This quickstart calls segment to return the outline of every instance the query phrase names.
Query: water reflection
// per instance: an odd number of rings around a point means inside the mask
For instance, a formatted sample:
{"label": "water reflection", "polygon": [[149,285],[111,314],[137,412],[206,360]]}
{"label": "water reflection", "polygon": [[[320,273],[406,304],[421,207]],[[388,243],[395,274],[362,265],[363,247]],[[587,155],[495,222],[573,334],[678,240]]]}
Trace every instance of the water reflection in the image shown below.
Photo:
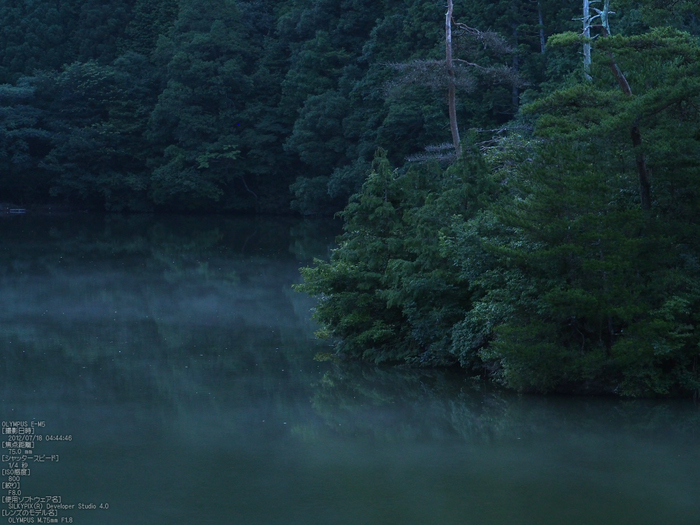
{"label": "water reflection", "polygon": [[563,523],[642,524],[696,524],[700,515],[700,424],[697,408],[686,402],[621,401],[605,399],[522,397],[491,389],[451,371],[390,369],[313,360],[325,347],[313,338],[309,312],[314,303],[290,289],[300,265],[327,254],[336,230],[334,225],[277,219],[159,218],[144,216],[47,220],[28,216],[0,222],[0,378],[1,419],[46,419],[48,432],[74,435],[74,442],[46,444],[44,452],[61,453],[61,463],[33,465],[33,474],[21,483],[26,494],[60,494],[65,502],[108,502],[111,508],[98,514],[72,512],[75,524],[239,523],[244,524],[558,524]]}

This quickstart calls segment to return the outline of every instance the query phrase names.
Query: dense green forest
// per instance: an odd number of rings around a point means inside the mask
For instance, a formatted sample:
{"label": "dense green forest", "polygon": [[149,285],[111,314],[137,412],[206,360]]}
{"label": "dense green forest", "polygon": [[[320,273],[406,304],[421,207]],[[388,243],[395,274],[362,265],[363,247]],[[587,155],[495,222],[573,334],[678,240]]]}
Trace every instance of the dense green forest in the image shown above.
{"label": "dense green forest", "polygon": [[331,260],[304,270],[303,290],[319,297],[316,317],[336,344],[335,356],[424,366],[459,365],[471,375],[488,377],[522,391],[612,392],[625,395],[697,393],[700,389],[700,231],[700,6],[687,0],[619,0],[592,2],[586,18],[581,0],[440,0],[87,0],[0,2],[0,202],[21,206],[59,204],[74,209],[121,211],[252,212],[330,215],[340,210],[346,229]]}
{"label": "dense green forest", "polygon": [[[383,147],[397,167],[427,148],[450,141],[444,65],[445,2],[432,0],[81,0],[16,2],[0,0],[0,200],[24,206],[40,203],[62,203],[74,208],[115,211],[289,212],[290,208],[303,214],[331,214],[343,208],[367,177],[376,148]],[[458,1],[454,18],[489,35],[500,35],[506,45],[495,49],[479,36],[455,33],[455,56],[466,62],[457,64],[457,113],[462,127],[489,130],[510,123],[524,101],[535,99],[542,90],[561,85],[578,67],[580,48],[548,52],[543,45],[550,35],[579,28],[580,2],[550,0]],[[642,31],[646,27],[636,6],[619,26]],[[500,67],[514,69],[519,79],[512,83],[489,73]],[[697,20],[682,13],[678,17],[684,28]]]}
{"label": "dense green forest", "polygon": [[[376,152],[370,174],[342,213],[346,229],[330,261],[303,270],[305,281],[299,288],[320,298],[315,317],[323,324],[320,334],[336,341],[334,357],[427,366],[459,364],[470,375],[489,378],[516,390],[615,394],[632,396],[697,394],[700,389],[700,230],[700,52],[698,6],[690,3],[618,2],[619,15],[611,13],[606,2],[590,25],[590,39],[578,28],[550,35],[540,60],[541,83],[527,76],[534,49],[499,69],[482,57],[476,69],[499,81],[518,65],[519,107],[506,123],[487,131],[474,127],[462,137],[458,158],[426,152],[418,161],[402,165],[387,149]],[[473,31],[485,49],[499,42],[515,46],[506,36]],[[459,109],[456,120],[473,124]],[[526,46],[524,36],[514,53]]]}

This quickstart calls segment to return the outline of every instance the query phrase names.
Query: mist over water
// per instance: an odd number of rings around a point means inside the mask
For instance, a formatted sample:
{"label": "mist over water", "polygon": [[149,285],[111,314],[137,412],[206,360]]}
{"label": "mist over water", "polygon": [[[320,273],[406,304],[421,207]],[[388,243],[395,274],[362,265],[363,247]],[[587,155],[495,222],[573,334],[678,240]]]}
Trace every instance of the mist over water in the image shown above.
{"label": "mist over water", "polygon": [[313,337],[312,300],[291,290],[300,266],[329,253],[337,225],[287,219],[120,217],[41,218],[25,216],[0,221],[0,419],[46,421],[44,434],[71,435],[73,440],[36,443],[36,454],[60,454],[59,462],[33,462],[21,483],[24,495],[60,495],[64,504],[95,503],[98,509],[59,511],[76,524],[446,524],[698,524],[700,520],[700,411],[689,402],[519,396],[484,386],[453,371],[399,369],[316,361],[313,356],[329,349]]}

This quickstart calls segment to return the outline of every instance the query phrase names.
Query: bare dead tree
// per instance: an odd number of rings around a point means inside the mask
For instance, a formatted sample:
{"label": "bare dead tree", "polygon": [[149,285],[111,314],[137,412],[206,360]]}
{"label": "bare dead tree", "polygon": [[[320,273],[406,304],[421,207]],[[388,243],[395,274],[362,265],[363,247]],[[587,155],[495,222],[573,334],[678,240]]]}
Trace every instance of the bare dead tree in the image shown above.
{"label": "bare dead tree", "polygon": [[446,47],[446,67],[448,74],[448,107],[453,146],[457,157],[461,156],[461,149],[459,131],[456,112],[456,97],[455,76],[453,56],[452,41],[453,2],[454,1],[448,0],[448,9],[446,15],[445,31]]}
{"label": "bare dead tree", "polygon": [[[507,66],[483,66],[477,62],[455,57],[455,49],[453,37],[465,37],[480,44],[491,52],[500,55],[512,54],[514,51],[502,37],[495,32],[481,31],[466,24],[454,20],[453,9],[453,0],[447,0],[447,11],[445,15],[445,60],[417,60],[405,63],[386,64],[400,73],[402,77],[386,85],[387,93],[391,93],[408,84],[421,85],[442,92],[447,88],[449,123],[452,140],[452,155],[448,154],[444,145],[426,150],[426,154],[413,156],[408,160],[424,160],[429,157],[444,160],[451,156],[457,157],[461,155],[460,135],[457,114],[457,91],[470,92],[477,87],[476,76],[487,80],[493,84],[519,85],[519,80],[516,70]],[[470,74],[470,70],[479,74]]]}
{"label": "bare dead tree", "polygon": [[477,69],[494,80],[510,83],[517,86],[517,73],[505,66],[499,67],[485,67],[473,62],[462,59],[454,59],[453,54],[452,35],[454,26],[458,31],[475,39],[485,47],[499,54],[509,54],[514,51],[501,36],[496,33],[488,31],[481,31],[466,24],[454,21],[453,10],[453,0],[448,0],[445,25],[446,68],[448,73],[448,105],[450,126],[455,153],[458,158],[461,153],[460,139],[456,111],[455,62]]}
{"label": "bare dead tree", "polygon": [[541,0],[537,0],[537,6],[539,29],[540,51],[543,55],[546,50],[546,42],[544,26],[543,15]]}

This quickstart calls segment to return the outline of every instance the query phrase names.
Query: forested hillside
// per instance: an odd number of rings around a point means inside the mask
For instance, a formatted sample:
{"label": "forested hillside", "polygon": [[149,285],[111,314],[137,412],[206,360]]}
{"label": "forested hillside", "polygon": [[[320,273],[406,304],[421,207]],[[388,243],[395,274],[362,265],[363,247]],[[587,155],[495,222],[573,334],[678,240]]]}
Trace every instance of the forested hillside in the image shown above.
{"label": "forested hillside", "polygon": [[577,0],[278,0],[85,0],[0,2],[0,201],[22,206],[59,203],[71,208],[114,211],[172,211],[331,214],[344,209],[345,232],[331,260],[305,270],[302,289],[320,298],[316,314],[325,334],[337,342],[335,356],[421,365],[460,365],[471,375],[488,377],[522,391],[611,392],[628,395],[700,392],[700,40],[700,5],[691,0],[608,0],[592,2]]}
{"label": "forested hillside", "polygon": [[[445,2],[430,0],[101,0],[16,2],[0,0],[0,200],[23,205],[52,201],[95,210],[176,210],[289,212],[290,207],[304,214],[333,213],[341,209],[366,178],[377,147],[385,148],[393,164],[404,165],[406,157],[450,140],[444,67]],[[550,35],[578,28],[579,3],[553,0],[505,0],[501,2],[457,2],[454,15],[462,23],[503,39],[505,46],[497,50],[463,31],[455,33],[455,56],[465,61],[457,66],[457,113],[462,127],[489,130],[511,122],[523,102],[534,99],[541,90],[559,84],[578,67],[578,50],[548,52],[543,45]],[[495,66],[513,70],[511,80],[488,74]],[[640,24],[632,14],[631,25]]]}

